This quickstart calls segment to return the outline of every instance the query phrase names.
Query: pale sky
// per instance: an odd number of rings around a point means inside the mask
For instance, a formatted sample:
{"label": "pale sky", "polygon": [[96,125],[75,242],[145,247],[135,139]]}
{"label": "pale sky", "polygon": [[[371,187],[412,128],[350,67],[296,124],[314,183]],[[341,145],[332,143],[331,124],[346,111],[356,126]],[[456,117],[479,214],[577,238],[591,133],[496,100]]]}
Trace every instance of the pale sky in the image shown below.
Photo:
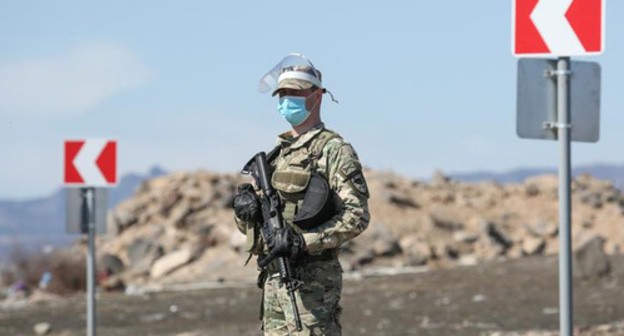
{"label": "pale sky", "polygon": [[[518,139],[516,132],[516,59],[511,53],[511,0],[450,1],[323,1],[307,2],[279,1],[125,1],[90,2],[74,1],[17,1],[0,3],[0,181],[0,199],[44,196],[62,185],[62,144],[64,139],[87,138],[112,138],[118,140],[120,173],[145,171],[155,164],[169,170],[206,169],[234,173],[256,152],[273,148],[275,136],[290,126],[278,115],[276,99],[257,92],[258,79],[286,54],[295,51],[304,52],[323,73],[324,83],[341,103],[335,105],[326,97],[322,114],[327,127],[338,131],[355,147],[366,167],[390,170],[412,177],[429,177],[436,168],[449,172],[480,170],[500,171],[520,167],[557,167],[559,150],[555,142]],[[624,95],[619,92],[618,76],[624,75],[624,44],[618,34],[624,30],[624,1],[607,0],[606,47],[604,55],[581,59],[602,64],[601,140],[595,144],[573,144],[573,164],[601,162],[623,164]]]}

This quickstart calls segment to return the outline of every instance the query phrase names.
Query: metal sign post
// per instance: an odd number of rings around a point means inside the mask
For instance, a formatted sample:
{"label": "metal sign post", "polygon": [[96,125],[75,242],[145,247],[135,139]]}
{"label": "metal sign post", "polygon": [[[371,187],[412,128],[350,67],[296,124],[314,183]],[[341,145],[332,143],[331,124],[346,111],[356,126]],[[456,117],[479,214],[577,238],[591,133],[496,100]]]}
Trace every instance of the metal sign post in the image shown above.
{"label": "metal sign post", "polygon": [[66,229],[68,233],[73,233],[86,234],[88,243],[86,264],[87,268],[87,332],[88,336],[96,336],[96,300],[95,296],[96,288],[96,246],[95,237],[97,233],[104,233],[106,229],[107,195],[107,189],[103,188],[85,187],[80,188],[68,188],[66,191]]}
{"label": "metal sign post", "polygon": [[571,228],[571,141],[592,142],[598,141],[599,135],[600,79],[600,65],[592,62],[572,62],[568,56],[561,56],[557,60],[541,59],[521,59],[518,63],[517,133],[522,138],[549,140],[558,140],[560,148],[559,177],[559,298],[560,324],[560,336],[572,336],[573,328],[573,294]]}
{"label": "metal sign post", "polygon": [[95,188],[91,187],[81,189],[83,203],[83,227],[85,227],[88,238],[87,269],[87,336],[96,336],[95,328],[96,324],[95,285],[96,268],[95,259]]}
{"label": "metal sign post", "polygon": [[560,335],[572,336],[573,328],[573,320],[572,315],[573,309],[572,270],[571,255],[572,251],[571,242],[571,192],[570,188],[571,182],[571,148],[570,132],[571,134],[569,83],[571,74],[569,57],[559,57],[556,74],[557,82],[557,105],[558,115],[556,127],[560,146],[559,185],[559,243],[560,247],[559,266],[559,290],[560,312]]}
{"label": "metal sign post", "polygon": [[[540,59],[521,59],[518,64],[518,102],[517,134],[523,138],[549,140],[558,140],[560,147],[559,178],[559,270],[560,335],[572,336],[573,328],[573,294],[571,228],[571,141],[596,142],[599,137],[600,68],[597,63],[587,62],[571,62],[569,57],[565,56],[556,60]],[[573,83],[572,78],[576,79]]]}

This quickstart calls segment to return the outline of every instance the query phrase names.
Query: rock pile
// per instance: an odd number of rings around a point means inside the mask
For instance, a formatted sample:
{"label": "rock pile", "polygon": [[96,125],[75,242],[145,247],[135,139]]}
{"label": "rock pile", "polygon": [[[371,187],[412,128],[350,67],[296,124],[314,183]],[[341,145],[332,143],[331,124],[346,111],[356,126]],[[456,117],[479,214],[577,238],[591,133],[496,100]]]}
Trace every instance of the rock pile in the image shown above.
{"label": "rock pile", "polygon": [[[349,266],[355,268],[363,264],[406,266],[425,264],[440,266],[460,264],[473,264],[477,261],[558,253],[558,181],[556,176],[543,176],[526,179],[525,183],[502,185],[491,182],[477,183],[462,183],[451,179],[438,172],[429,183],[410,180],[392,173],[368,171],[367,176],[372,196],[370,202],[372,218],[371,228],[382,226],[392,233],[402,250],[398,257],[388,258],[381,256],[372,261],[366,257],[372,254],[361,250],[374,251],[374,245],[378,239],[376,229],[370,229],[354,242],[353,250],[359,250],[359,254],[351,255]],[[624,224],[624,195],[608,181],[599,180],[584,174],[572,182],[573,199],[572,230],[574,248],[579,248],[576,258],[578,264],[597,265],[595,272],[588,266],[590,274],[607,274],[606,259],[598,255],[619,253],[624,246],[624,234],[621,229]],[[602,244],[593,243],[589,249],[584,248],[587,243],[598,239]]]}
{"label": "rock pile", "polygon": [[[460,264],[473,264],[483,260],[553,254],[558,252],[558,197],[556,176],[544,176],[527,179],[524,183],[504,185],[493,183],[460,183],[438,172],[430,182],[411,180],[392,173],[366,170],[365,174],[372,194],[369,202],[372,219],[370,226],[361,236],[343,247],[342,264],[348,270],[374,266],[418,266],[445,267]],[[241,176],[200,171],[178,173],[146,181],[137,191],[134,197],[121,204],[109,214],[109,235],[100,240],[100,265],[108,275],[104,285],[109,288],[121,288],[125,285],[132,284],[253,279],[256,272],[254,265],[242,266],[247,256],[243,251],[245,237],[237,231],[230,206],[236,186],[246,180]],[[583,272],[600,275],[608,272],[607,258],[601,258],[600,253],[619,253],[624,246],[624,195],[610,183],[585,175],[573,180],[573,238],[575,247],[581,247],[574,262],[583,265]]]}
{"label": "rock pile", "polygon": [[241,247],[244,243],[244,236],[237,231],[232,216],[231,203],[237,185],[243,182],[242,177],[231,175],[223,175],[206,172],[182,172],[156,178],[145,182],[138,189],[134,197],[124,202],[108,214],[109,235],[100,242],[102,252],[100,266],[103,272],[108,275],[105,286],[111,288],[117,288],[129,283],[164,282],[183,282],[197,280],[215,280],[224,279],[227,272],[220,269],[231,267],[234,273],[229,278],[241,278],[240,273],[250,274],[249,270],[241,271],[240,253]]}

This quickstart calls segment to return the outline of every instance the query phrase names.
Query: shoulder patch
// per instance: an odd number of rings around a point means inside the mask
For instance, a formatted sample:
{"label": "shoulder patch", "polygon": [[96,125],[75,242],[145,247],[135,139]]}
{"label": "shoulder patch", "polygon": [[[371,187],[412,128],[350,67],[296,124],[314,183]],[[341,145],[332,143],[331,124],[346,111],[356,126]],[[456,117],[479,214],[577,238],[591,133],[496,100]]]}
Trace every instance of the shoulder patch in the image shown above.
{"label": "shoulder patch", "polygon": [[351,177],[350,182],[357,191],[364,195],[368,198],[369,197],[369,193],[367,185],[361,170],[360,171]]}
{"label": "shoulder patch", "polygon": [[340,173],[343,177],[345,181],[350,184],[353,188],[361,194],[364,195],[368,198],[369,194],[368,188],[364,177],[362,172],[362,168],[358,161],[353,160],[349,160],[339,168]]}
{"label": "shoulder patch", "polygon": [[361,168],[357,161],[348,161],[340,167],[340,172],[345,180],[349,180],[350,179],[357,173],[361,171]]}

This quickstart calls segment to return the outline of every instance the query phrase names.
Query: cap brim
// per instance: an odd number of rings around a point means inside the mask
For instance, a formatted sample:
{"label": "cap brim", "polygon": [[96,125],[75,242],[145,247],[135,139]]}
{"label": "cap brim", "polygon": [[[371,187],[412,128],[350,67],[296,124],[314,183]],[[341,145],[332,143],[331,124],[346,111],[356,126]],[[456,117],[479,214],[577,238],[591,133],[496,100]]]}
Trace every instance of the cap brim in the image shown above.
{"label": "cap brim", "polygon": [[275,96],[280,90],[285,89],[302,90],[306,90],[311,88],[315,85],[314,84],[310,82],[298,79],[294,79],[290,78],[292,79],[285,79],[279,82],[278,87],[273,91],[272,96]]}

